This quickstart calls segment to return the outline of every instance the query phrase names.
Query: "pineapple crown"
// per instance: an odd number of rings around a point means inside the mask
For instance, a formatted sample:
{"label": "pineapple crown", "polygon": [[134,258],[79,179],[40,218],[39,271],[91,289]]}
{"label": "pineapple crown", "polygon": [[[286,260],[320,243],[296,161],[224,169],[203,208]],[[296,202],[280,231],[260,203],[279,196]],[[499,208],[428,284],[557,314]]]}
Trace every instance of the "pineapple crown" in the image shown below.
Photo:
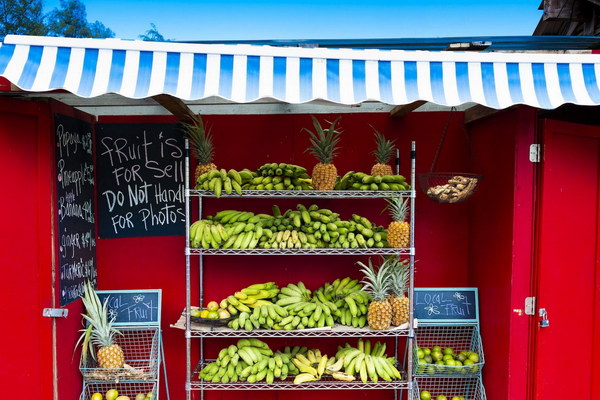
{"label": "pineapple crown", "polygon": [[214,155],[214,149],[212,141],[212,137],[210,130],[206,131],[205,126],[199,114],[193,119],[192,123],[188,123],[182,122],[182,126],[185,134],[188,138],[193,152],[199,164],[203,165],[212,163]]}
{"label": "pineapple crown", "polygon": [[364,284],[362,290],[371,295],[372,299],[379,302],[385,300],[391,284],[390,269],[391,265],[388,260],[384,259],[377,269],[374,265],[369,257],[368,266],[359,261],[357,264],[362,267],[361,271],[364,275],[364,279],[360,282]]}
{"label": "pineapple crown", "polygon": [[405,222],[408,212],[408,198],[404,199],[399,196],[392,196],[386,199],[387,205],[384,210],[389,209],[391,217],[393,221],[401,222]]}
{"label": "pineapple crown", "polygon": [[123,334],[113,326],[114,318],[108,320],[108,298],[105,299],[104,303],[101,302],[93,287],[91,282],[87,281],[84,285],[84,295],[81,297],[87,314],[82,314],[83,318],[88,322],[88,326],[84,329],[80,330],[82,334],[77,342],[76,346],[82,343],[82,362],[84,366],[88,352],[95,358],[93,348],[90,344],[90,341],[100,347],[105,347],[113,344],[115,334]]}
{"label": "pineapple crown", "polygon": [[387,164],[392,156],[395,148],[394,143],[396,139],[392,140],[387,140],[384,135],[376,130],[371,126],[375,133],[376,149],[371,152],[375,157],[377,163],[383,164]]}
{"label": "pineapple crown", "polygon": [[302,129],[310,134],[310,140],[311,146],[304,151],[308,151],[316,157],[318,161],[324,164],[330,164],[337,152],[338,148],[340,130],[336,130],[335,125],[341,120],[341,115],[332,122],[326,121],[329,125],[329,128],[323,129],[316,117],[311,116],[315,130],[315,133],[306,128]]}
{"label": "pineapple crown", "polygon": [[404,295],[407,291],[409,276],[409,265],[408,260],[400,260],[394,256],[388,258],[390,265],[390,292],[394,295],[399,297]]}

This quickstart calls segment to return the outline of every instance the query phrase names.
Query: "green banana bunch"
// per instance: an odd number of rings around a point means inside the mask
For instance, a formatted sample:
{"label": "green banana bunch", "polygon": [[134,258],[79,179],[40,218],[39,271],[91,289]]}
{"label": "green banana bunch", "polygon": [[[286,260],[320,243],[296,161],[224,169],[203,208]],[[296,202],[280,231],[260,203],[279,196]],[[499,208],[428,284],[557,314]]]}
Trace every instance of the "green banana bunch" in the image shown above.
{"label": "green banana bunch", "polygon": [[229,239],[229,234],[222,224],[215,224],[211,221],[207,220],[198,220],[190,226],[189,231],[190,247],[195,248],[199,248],[201,247],[205,249],[214,248],[218,248]]}
{"label": "green banana bunch", "polygon": [[248,182],[243,185],[243,189],[252,190],[312,190],[311,180],[305,168],[296,165],[283,163],[267,163],[257,169],[254,177]]}
{"label": "green banana bunch", "polygon": [[387,191],[403,191],[410,190],[410,185],[406,182],[406,178],[401,175],[394,175],[374,176],[359,172],[349,171],[339,181],[334,188],[334,190],[356,190]]}
{"label": "green banana bunch", "polygon": [[308,350],[306,347],[295,346],[293,349],[287,346],[282,350],[273,352],[267,344],[255,338],[238,340],[236,344],[221,349],[216,360],[203,368],[199,373],[199,378],[207,382],[220,383],[236,382],[241,381],[251,383],[263,381],[267,383],[273,383],[275,379],[285,380],[290,375],[296,375],[301,373],[292,361],[296,355],[306,354]]}
{"label": "green banana bunch", "polygon": [[401,379],[401,374],[395,366],[396,361],[393,357],[388,358],[385,353],[386,348],[386,344],[381,342],[377,342],[372,346],[370,340],[363,341],[359,339],[356,347],[352,347],[348,343],[343,347],[339,346],[336,355],[337,359],[343,358],[343,367],[346,374],[353,376],[358,374],[362,382],[365,383],[369,380],[376,383],[380,378],[386,381],[391,381],[395,379]]}
{"label": "green banana bunch", "polygon": [[278,324],[288,316],[288,312],[282,307],[272,303],[264,304],[253,308],[252,312],[241,312],[232,320],[227,324],[233,330],[244,329],[247,331],[251,331],[255,329],[281,329]]}
{"label": "green banana bunch", "polygon": [[344,325],[363,328],[367,323],[367,316],[370,299],[368,294],[361,290],[362,286],[357,280],[353,280],[349,277],[342,279],[337,279],[331,283],[326,283],[315,291],[319,297],[332,302],[338,308],[333,313],[335,322]]}
{"label": "green banana bunch", "polygon": [[238,195],[242,195],[242,186],[253,178],[253,173],[248,170],[237,171],[233,169],[228,170],[222,169],[219,170],[215,169],[198,176],[195,188],[198,190],[207,190],[213,192],[218,199],[223,191],[229,195],[235,191]]}

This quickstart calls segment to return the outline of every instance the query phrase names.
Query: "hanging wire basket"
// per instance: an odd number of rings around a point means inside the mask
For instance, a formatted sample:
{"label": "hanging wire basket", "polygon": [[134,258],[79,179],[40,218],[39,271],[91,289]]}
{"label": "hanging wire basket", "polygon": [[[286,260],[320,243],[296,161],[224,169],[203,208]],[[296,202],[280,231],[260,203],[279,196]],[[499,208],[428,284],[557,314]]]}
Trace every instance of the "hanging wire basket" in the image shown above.
{"label": "hanging wire basket", "polygon": [[[441,203],[456,203],[464,201],[471,197],[475,193],[481,182],[483,176],[480,174],[461,172],[434,172],[441,149],[443,145],[451,118],[456,109],[453,106],[450,111],[445,125],[435,154],[433,160],[430,172],[426,173],[418,174],[418,178],[419,184],[423,193],[432,200]],[[469,146],[469,149],[472,155],[472,144],[465,129],[464,131],[465,137]]]}
{"label": "hanging wire basket", "polygon": [[431,172],[418,175],[419,184],[424,194],[431,199],[439,203],[456,203],[464,201],[471,197],[476,191],[479,186],[483,176],[480,174],[457,172]]}

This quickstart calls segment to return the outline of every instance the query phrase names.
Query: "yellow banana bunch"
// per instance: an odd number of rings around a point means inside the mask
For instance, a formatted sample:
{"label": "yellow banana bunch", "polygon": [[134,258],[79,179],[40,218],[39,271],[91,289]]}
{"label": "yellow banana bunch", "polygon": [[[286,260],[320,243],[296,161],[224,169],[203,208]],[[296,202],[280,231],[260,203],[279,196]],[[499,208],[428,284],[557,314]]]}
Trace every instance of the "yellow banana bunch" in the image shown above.
{"label": "yellow banana bunch", "polygon": [[228,170],[222,169],[219,170],[215,169],[198,176],[195,188],[198,190],[205,190],[213,192],[217,198],[220,197],[223,191],[230,196],[235,191],[237,195],[242,195],[242,186],[251,180],[254,176],[252,172],[248,170],[237,171],[233,169]]}
{"label": "yellow banana bunch", "polygon": [[395,359],[389,358],[385,355],[386,343],[377,342],[372,347],[370,340],[364,341],[360,338],[356,347],[353,347],[348,344],[344,347],[339,347],[335,357],[338,359],[343,359],[343,372],[351,376],[358,374],[361,380],[365,383],[369,380],[376,382],[380,379],[387,381],[395,379],[401,379],[401,374],[395,366]]}
{"label": "yellow banana bunch", "polygon": [[215,224],[207,220],[198,220],[190,226],[189,231],[190,247],[195,248],[202,248],[206,249],[213,248],[219,248],[229,239],[229,235],[222,224]]}

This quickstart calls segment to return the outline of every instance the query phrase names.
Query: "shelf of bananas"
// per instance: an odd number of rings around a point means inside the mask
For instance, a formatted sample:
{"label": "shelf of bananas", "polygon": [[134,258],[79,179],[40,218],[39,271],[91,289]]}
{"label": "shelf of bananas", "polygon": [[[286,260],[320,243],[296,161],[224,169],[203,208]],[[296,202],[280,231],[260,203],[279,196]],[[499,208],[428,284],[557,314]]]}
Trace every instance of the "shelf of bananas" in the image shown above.
{"label": "shelf of bananas", "polygon": [[335,186],[333,190],[350,190],[373,191],[405,191],[410,190],[410,186],[406,181],[405,177],[401,175],[392,175],[374,176],[359,172],[349,171],[343,176]]}
{"label": "shelf of bananas", "polygon": [[377,341],[371,350],[371,342],[360,339],[356,348],[347,344],[343,347],[338,347],[338,351],[335,356],[328,356],[317,349],[309,349],[305,346],[287,346],[281,350],[274,351],[264,342],[255,338],[238,340],[237,343],[221,349],[216,360],[203,366],[198,374],[200,380],[213,383],[227,383],[246,382],[251,384],[261,382],[272,384],[277,380],[284,381],[290,377],[295,385],[331,378],[340,381],[353,381],[360,380],[364,383],[371,382],[385,381],[390,382],[401,378],[401,374],[395,366],[395,359],[385,354],[386,344]]}
{"label": "shelf of bananas", "polygon": [[384,227],[375,225],[365,217],[353,214],[351,220],[341,220],[339,214],[327,209],[320,209],[314,204],[308,207],[298,203],[295,210],[289,209],[282,213],[278,206],[272,206],[272,215],[263,213],[256,214],[246,211],[224,210],[193,223],[189,229],[191,248],[218,249],[248,249],[261,248],[265,249],[340,248],[352,249],[365,248],[388,248],[387,231]]}
{"label": "shelf of bananas", "polygon": [[253,178],[241,187],[245,190],[275,190],[282,191],[287,190],[291,191],[296,190],[313,190],[312,183],[306,169],[297,165],[282,163],[268,163],[258,168]]}
{"label": "shelf of bananas", "polygon": [[[291,331],[312,328],[332,327],[336,324],[340,324],[360,328],[364,327],[367,322],[368,305],[370,300],[369,295],[361,290],[362,285],[356,280],[347,277],[324,285],[313,292],[306,288],[303,282],[291,283],[279,289],[276,296],[255,299],[246,288],[227,298],[220,303],[222,308],[225,304],[234,318],[228,322],[228,327],[234,330],[242,330],[251,331],[259,329]],[[249,286],[259,288],[262,293],[269,293],[264,284]],[[248,299],[240,299],[247,294]]]}

